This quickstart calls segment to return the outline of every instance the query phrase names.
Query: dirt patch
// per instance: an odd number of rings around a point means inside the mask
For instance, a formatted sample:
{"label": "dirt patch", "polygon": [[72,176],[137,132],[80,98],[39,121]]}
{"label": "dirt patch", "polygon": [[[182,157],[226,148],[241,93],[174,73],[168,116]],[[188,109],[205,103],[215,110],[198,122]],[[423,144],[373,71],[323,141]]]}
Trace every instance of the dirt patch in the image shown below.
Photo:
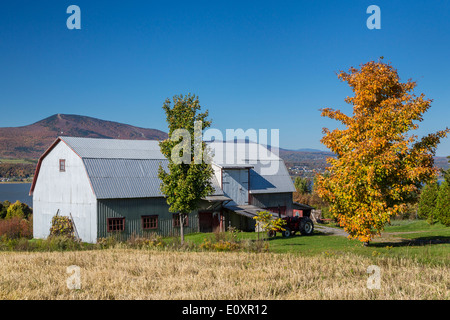
{"label": "dirt patch", "polygon": [[338,228],[334,228],[326,226],[316,224],[315,227],[316,230],[323,233],[333,235],[348,237],[349,234],[343,230]]}

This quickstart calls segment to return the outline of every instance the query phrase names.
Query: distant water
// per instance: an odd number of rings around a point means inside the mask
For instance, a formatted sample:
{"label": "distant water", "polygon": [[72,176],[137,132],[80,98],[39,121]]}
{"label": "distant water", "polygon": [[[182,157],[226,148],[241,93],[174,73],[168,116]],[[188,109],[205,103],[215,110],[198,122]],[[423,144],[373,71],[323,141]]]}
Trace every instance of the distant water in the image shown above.
{"label": "distant water", "polygon": [[18,200],[21,202],[25,203],[30,206],[32,206],[32,197],[28,195],[32,184],[26,183],[8,183],[4,184],[0,184],[0,201],[9,200],[12,204]]}

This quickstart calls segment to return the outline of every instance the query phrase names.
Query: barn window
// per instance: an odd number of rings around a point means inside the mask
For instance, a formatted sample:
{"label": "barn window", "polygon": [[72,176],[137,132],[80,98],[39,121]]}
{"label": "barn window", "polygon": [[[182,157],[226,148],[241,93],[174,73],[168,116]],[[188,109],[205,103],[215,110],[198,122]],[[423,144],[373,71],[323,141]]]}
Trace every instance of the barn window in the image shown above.
{"label": "barn window", "polygon": [[107,221],[107,228],[108,232],[123,231],[124,231],[125,223],[125,218],[108,218]]}
{"label": "barn window", "polygon": [[[180,227],[180,219],[179,214],[174,214],[173,217],[173,227]],[[186,219],[184,221],[184,225],[185,227],[188,226],[188,218],[186,215]]]}
{"label": "barn window", "polygon": [[59,162],[59,171],[61,172],[65,172],[65,159],[60,159]]}
{"label": "barn window", "polygon": [[151,215],[147,216],[142,216],[141,219],[142,223],[142,227],[144,230],[157,229],[158,227],[158,216],[156,215]]}

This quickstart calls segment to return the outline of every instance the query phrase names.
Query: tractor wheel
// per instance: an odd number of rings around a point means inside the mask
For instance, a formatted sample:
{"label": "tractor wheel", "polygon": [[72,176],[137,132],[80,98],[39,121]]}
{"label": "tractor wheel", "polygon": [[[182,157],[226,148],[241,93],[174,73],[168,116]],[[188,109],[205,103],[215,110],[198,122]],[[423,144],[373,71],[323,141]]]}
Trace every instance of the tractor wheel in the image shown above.
{"label": "tractor wheel", "polygon": [[300,231],[302,235],[312,235],[314,230],[314,225],[311,219],[307,217],[306,217],[302,219],[300,223]]}
{"label": "tractor wheel", "polygon": [[286,227],[284,231],[282,233],[283,237],[287,237],[286,238],[291,236],[291,232],[290,228]]}
{"label": "tractor wheel", "polygon": [[276,233],[276,231],[270,230],[267,232],[267,236],[270,238],[275,237]]}

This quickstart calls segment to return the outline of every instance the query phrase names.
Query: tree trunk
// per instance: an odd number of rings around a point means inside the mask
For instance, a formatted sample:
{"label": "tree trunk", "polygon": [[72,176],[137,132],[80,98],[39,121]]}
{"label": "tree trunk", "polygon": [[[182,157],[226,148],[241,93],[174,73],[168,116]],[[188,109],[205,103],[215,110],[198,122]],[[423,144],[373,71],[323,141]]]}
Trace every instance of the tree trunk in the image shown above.
{"label": "tree trunk", "polygon": [[185,215],[184,213],[180,213],[179,215],[180,221],[180,241],[181,245],[184,245],[184,227]]}

